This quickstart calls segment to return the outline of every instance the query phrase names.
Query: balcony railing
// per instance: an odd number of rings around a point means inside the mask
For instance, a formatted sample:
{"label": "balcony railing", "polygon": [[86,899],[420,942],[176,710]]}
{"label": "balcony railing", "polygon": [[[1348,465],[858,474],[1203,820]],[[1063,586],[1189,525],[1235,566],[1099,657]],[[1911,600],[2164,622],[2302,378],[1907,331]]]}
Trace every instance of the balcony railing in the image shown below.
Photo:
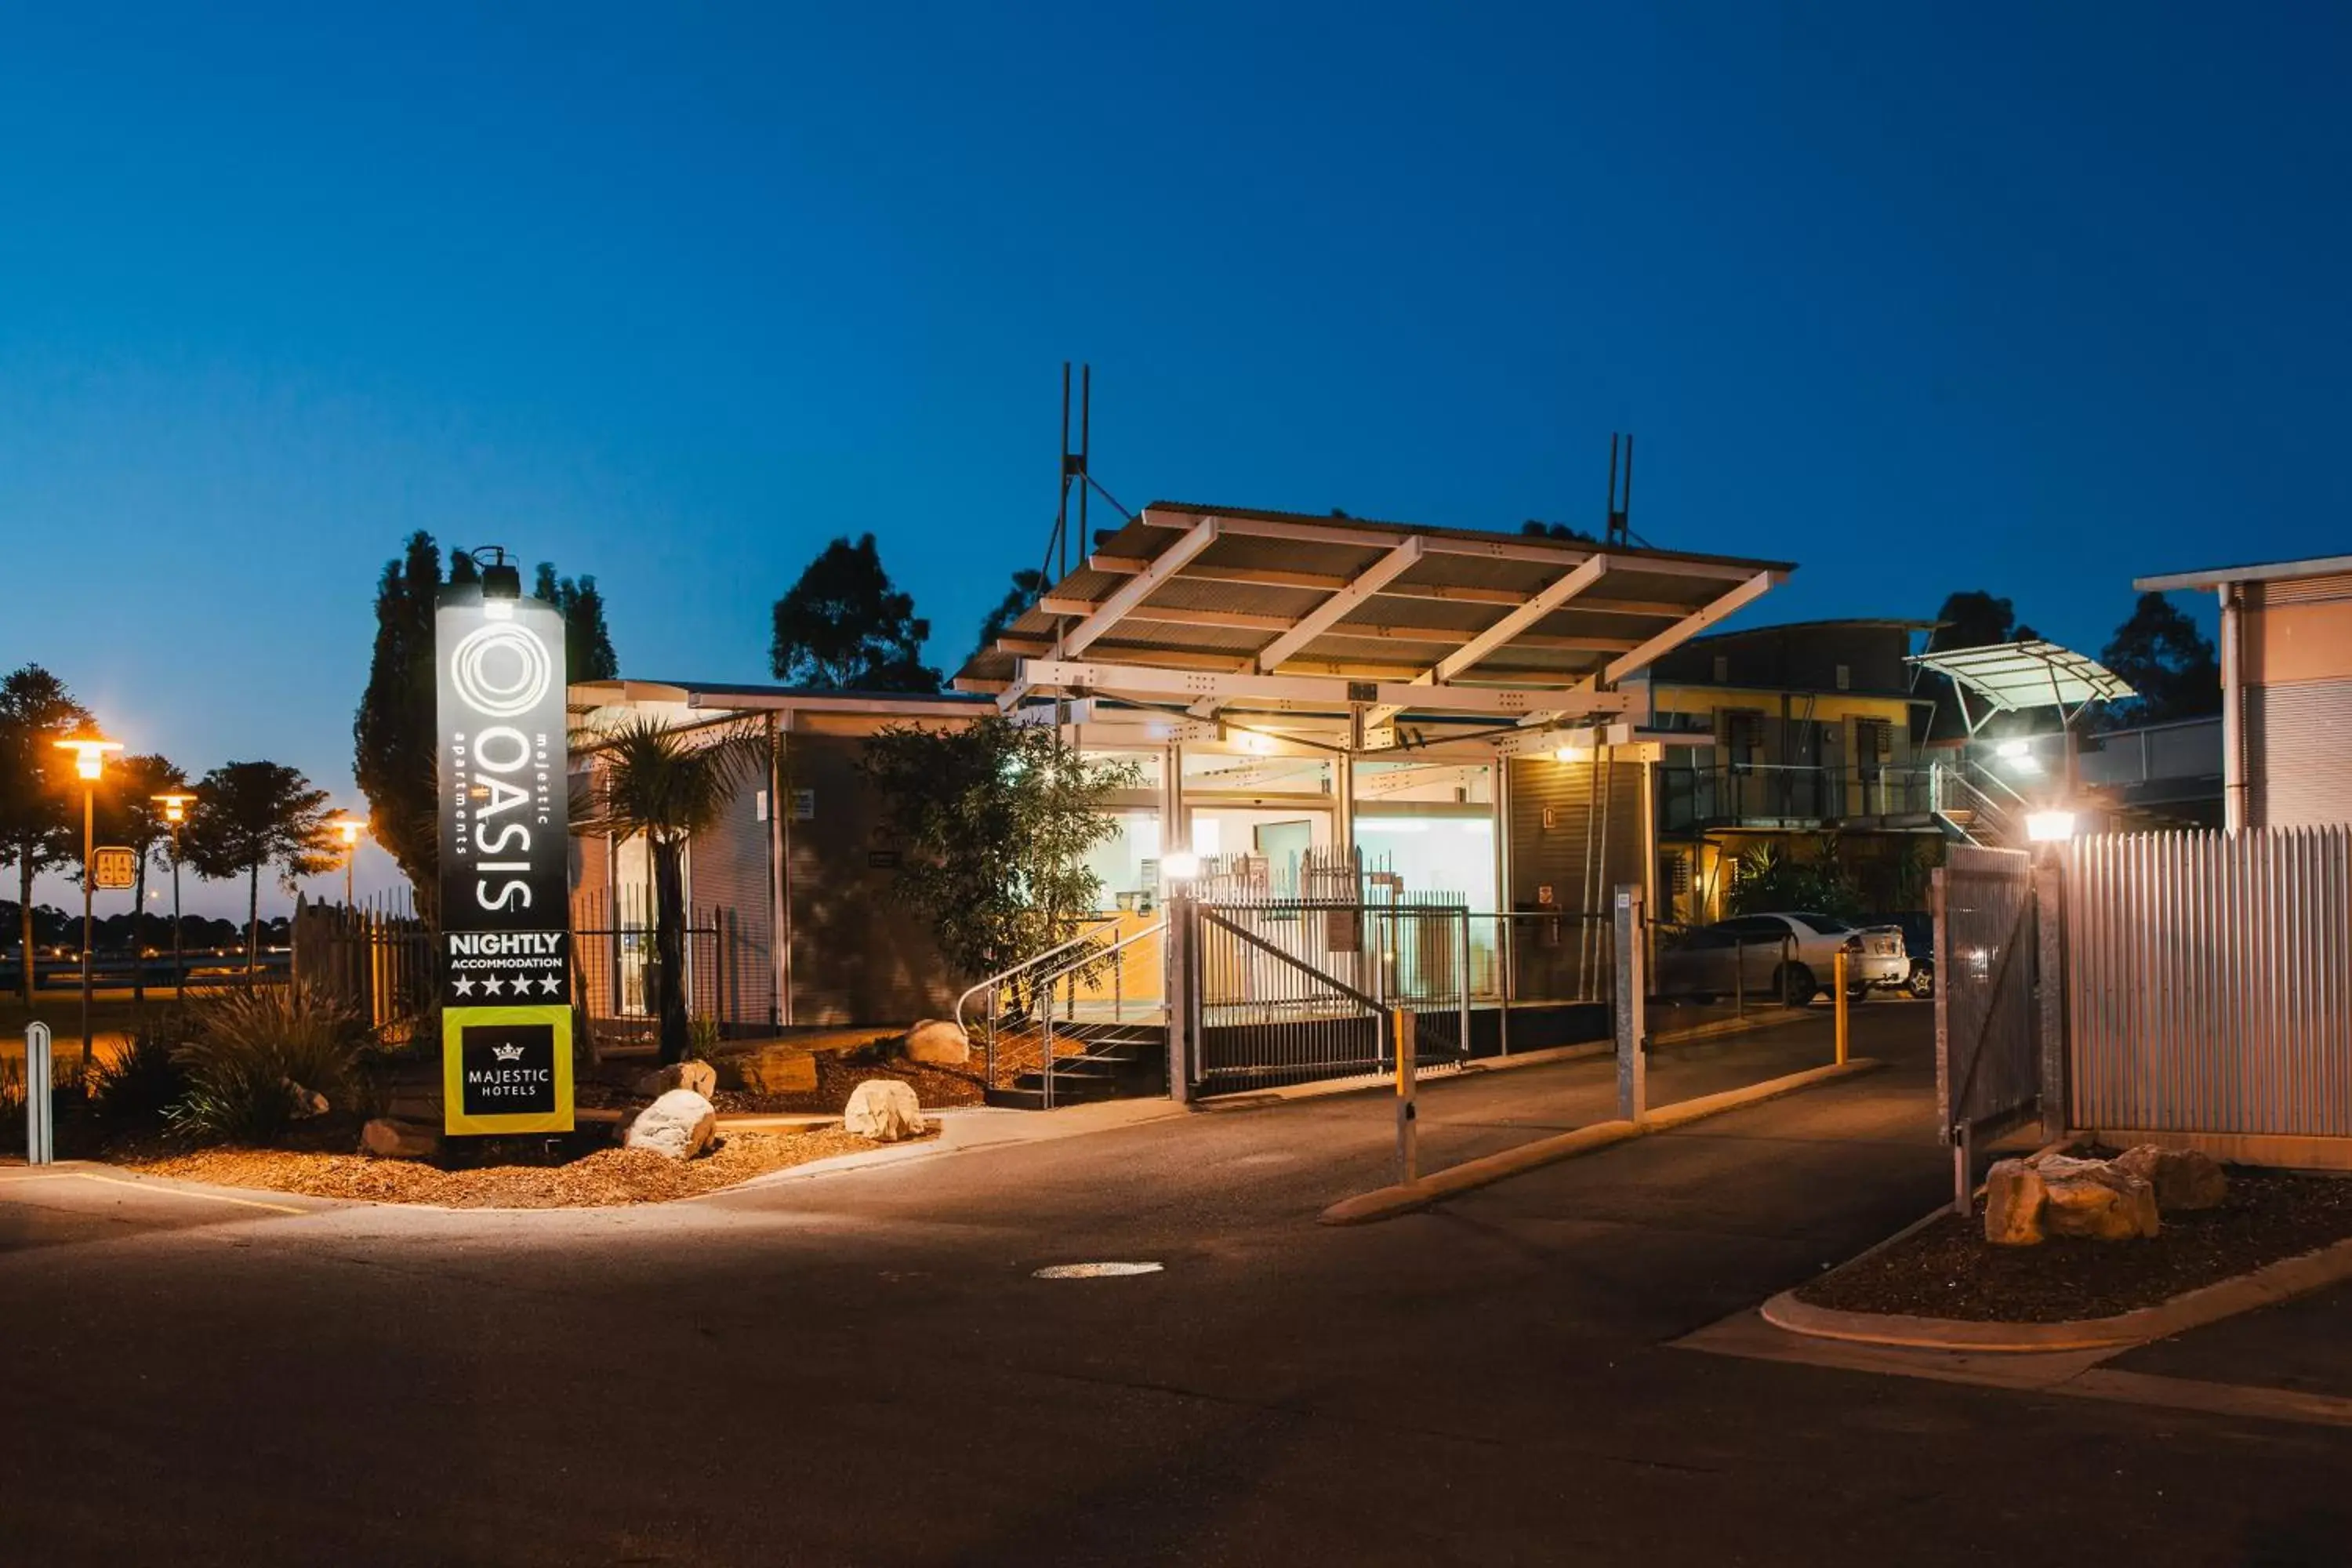
{"label": "balcony railing", "polygon": [[1696,768],[1661,767],[1656,773],[1661,827],[1669,830],[1742,824],[1828,824],[1857,818],[1927,814],[1932,804],[1928,768],[1889,767],[1856,773],[1843,766],[1717,763]]}

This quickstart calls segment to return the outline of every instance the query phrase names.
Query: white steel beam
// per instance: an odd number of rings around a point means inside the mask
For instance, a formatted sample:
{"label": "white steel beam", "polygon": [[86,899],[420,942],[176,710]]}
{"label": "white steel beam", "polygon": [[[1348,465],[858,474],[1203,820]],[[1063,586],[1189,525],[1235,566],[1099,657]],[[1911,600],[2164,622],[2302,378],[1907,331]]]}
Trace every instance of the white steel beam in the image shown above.
{"label": "white steel beam", "polygon": [[1780,581],[1784,574],[1774,570],[1756,573],[1738,585],[1679,622],[1612,661],[1602,672],[1602,679],[1612,685],[1749,603]]}
{"label": "white steel beam", "polygon": [[1630,694],[1575,689],[1465,686],[1416,686],[1407,682],[1190,670],[1111,662],[1024,658],[1008,696],[1045,688],[1192,704],[1208,699],[1284,710],[1344,712],[1354,703],[1364,702],[1442,711],[1515,717],[1538,709],[1580,712],[1626,711],[1633,700]]}
{"label": "white steel beam", "polygon": [[1106,597],[1095,612],[1060,639],[1065,656],[1076,656],[1104,636],[1151,593],[1173,576],[1217,538],[1221,523],[1216,517],[1202,518],[1151,562],[1148,567]]}
{"label": "white steel beam", "polygon": [[[1220,516],[1217,521],[1232,535],[1363,548],[1391,548],[1407,537],[1421,539],[1428,553],[1560,565],[1574,563],[1595,552],[1570,543],[1549,544],[1522,540],[1457,537],[1433,533],[1412,533],[1370,525]],[[1756,571],[1755,563],[1688,558],[1644,552],[1639,559],[1638,570],[1673,575],[1742,578]],[[1150,526],[1173,530],[1189,529],[1200,513],[1147,510],[1139,520]]]}
{"label": "white steel beam", "polygon": [[[1612,557],[1597,553],[1535,594],[1526,603],[1506,614],[1487,628],[1469,637],[1411,683],[1419,686],[1440,686],[1473,667],[1520,632],[1599,581],[1610,570]],[[1382,705],[1367,713],[1367,725],[1385,723],[1402,707]]]}
{"label": "white steel beam", "polygon": [[[1188,579],[1257,586],[1343,591],[1352,580],[1343,576],[1251,566],[1195,564],[1185,574]],[[1510,590],[1420,583],[1393,583],[1379,591],[1381,597],[1517,606],[1527,602],[1530,595]],[[1588,597],[1579,602],[1580,612],[1622,615],[1662,619],[1678,618],[1689,613],[1692,605],[1672,602]],[[1150,567],[1149,559],[1097,554],[1088,558],[1088,568],[1111,575],[1133,575]],[[1627,562],[1628,568],[1646,567],[1646,562]]]}
{"label": "white steel beam", "polygon": [[1346,587],[1336,592],[1259,652],[1255,664],[1261,673],[1272,673],[1285,661],[1378,592],[1380,588],[1418,563],[1423,555],[1423,541],[1417,537],[1408,539],[1355,576]]}

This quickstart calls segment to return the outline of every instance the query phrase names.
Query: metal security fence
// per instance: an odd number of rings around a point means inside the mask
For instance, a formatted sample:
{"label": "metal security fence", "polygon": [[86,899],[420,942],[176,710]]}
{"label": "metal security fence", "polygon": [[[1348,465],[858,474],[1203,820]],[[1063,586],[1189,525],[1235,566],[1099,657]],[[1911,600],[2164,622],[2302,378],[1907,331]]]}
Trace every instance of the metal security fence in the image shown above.
{"label": "metal security fence", "polygon": [[2247,1135],[2352,1137],[2352,826],[2088,837],[2065,847],[2066,1004],[2072,1126]]}
{"label": "metal security fence", "polygon": [[[574,981],[578,1001],[599,1037],[618,1039],[650,1033],[658,1018],[664,977],[657,956],[654,900],[645,889],[623,889],[614,893],[591,888],[576,892],[572,901]],[[685,973],[676,981],[684,986],[688,1016],[715,1026],[723,1034],[739,1034],[770,1027],[769,988],[751,984],[753,967],[768,963],[768,949],[727,908],[688,908],[682,942]]]}
{"label": "metal security fence", "polygon": [[1192,1036],[1199,1042],[1192,1077],[1205,1093],[1389,1070],[1393,1065],[1386,1017],[1397,1010],[1414,1016],[1414,1061],[1423,1068],[1456,1064],[1469,1055],[1474,916],[1461,906],[1385,904],[1337,900],[1269,899],[1192,904]]}
{"label": "metal security fence", "polygon": [[2021,1118],[2036,1106],[2042,1087],[2036,1004],[2038,925],[2032,859],[2025,852],[1954,846],[1932,884],[1937,973],[1935,1005],[1939,1124],[1965,1160],[1969,1142],[1979,1132]]}

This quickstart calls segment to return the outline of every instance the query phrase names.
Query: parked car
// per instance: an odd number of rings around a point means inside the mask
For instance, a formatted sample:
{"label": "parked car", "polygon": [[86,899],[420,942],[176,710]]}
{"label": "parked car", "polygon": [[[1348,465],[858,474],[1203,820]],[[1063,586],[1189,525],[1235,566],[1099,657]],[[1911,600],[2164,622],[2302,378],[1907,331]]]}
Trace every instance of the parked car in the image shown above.
{"label": "parked car", "polygon": [[1936,970],[1933,954],[1933,918],[1926,912],[1909,912],[1888,917],[1887,923],[1901,931],[1911,967],[1903,988],[1911,995],[1923,999],[1931,998],[1935,993]]}
{"label": "parked car", "polygon": [[1861,998],[1875,988],[1900,988],[1909,980],[1911,964],[1902,931],[1891,926],[1859,928],[1835,917],[1813,911],[1757,913],[1736,917],[1685,933],[1681,940],[1662,944],[1657,959],[1658,988],[1662,994],[1721,996],[1743,989],[1750,995],[1782,997],[1800,1006],[1810,1001],[1832,981],[1839,951],[1846,952],[1849,995]]}

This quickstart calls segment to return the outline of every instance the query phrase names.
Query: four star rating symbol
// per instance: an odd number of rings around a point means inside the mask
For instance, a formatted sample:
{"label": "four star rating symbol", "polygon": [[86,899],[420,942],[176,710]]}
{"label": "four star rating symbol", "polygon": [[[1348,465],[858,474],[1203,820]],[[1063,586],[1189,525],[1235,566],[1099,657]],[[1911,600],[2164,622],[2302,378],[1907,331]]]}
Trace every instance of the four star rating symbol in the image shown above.
{"label": "four star rating symbol", "polygon": [[[517,998],[528,997],[532,985],[532,978],[527,974],[516,974],[509,979],[493,973],[478,978],[470,974],[461,974],[451,983],[451,991],[459,997],[472,997],[478,989],[493,996],[503,995],[510,986]],[[562,986],[560,975],[550,973],[539,977],[537,984],[540,993],[551,998],[561,992]]]}

